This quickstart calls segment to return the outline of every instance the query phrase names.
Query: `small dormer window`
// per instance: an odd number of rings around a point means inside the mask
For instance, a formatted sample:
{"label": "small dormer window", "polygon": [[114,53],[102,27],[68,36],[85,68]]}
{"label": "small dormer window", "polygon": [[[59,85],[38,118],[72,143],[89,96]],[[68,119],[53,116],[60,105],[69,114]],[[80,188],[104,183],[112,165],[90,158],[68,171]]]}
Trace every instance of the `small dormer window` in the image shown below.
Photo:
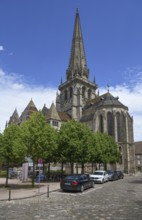
{"label": "small dormer window", "polygon": [[52,121],[52,125],[58,127],[58,121]]}

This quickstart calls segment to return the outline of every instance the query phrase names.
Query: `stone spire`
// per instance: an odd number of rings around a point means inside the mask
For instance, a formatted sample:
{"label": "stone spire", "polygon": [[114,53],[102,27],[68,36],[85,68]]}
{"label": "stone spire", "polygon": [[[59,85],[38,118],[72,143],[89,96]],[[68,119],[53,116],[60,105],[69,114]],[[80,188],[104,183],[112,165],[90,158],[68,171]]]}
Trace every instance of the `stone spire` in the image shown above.
{"label": "stone spire", "polygon": [[49,110],[48,109],[47,118],[48,120],[52,120],[51,119],[60,121],[61,120],[59,116],[54,103],[52,103],[52,104]]}
{"label": "stone spire", "polygon": [[22,113],[20,117],[20,121],[18,122],[20,123],[28,119],[33,112],[38,112],[38,111],[32,99],[31,99],[24,111]]}
{"label": "stone spire", "polygon": [[9,122],[7,123],[9,124],[13,123],[18,124],[19,116],[17,110],[18,109],[15,109],[11,117],[10,118]]}
{"label": "stone spire", "polygon": [[87,69],[85,53],[84,48],[83,39],[81,30],[80,19],[78,9],[76,11],[75,23],[74,26],[74,30],[72,42],[71,53],[70,57],[69,66],[66,73],[67,77],[67,80],[69,80],[77,76],[80,77],[84,78],[88,80],[89,74],[89,70]]}

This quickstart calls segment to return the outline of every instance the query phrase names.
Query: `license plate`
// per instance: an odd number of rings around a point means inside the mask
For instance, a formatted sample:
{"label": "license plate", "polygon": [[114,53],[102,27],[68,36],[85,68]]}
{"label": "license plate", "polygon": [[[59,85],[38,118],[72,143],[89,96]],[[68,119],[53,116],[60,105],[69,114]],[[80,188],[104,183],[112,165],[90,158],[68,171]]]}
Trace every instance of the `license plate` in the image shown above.
{"label": "license plate", "polygon": [[71,185],[71,183],[65,183],[65,185]]}

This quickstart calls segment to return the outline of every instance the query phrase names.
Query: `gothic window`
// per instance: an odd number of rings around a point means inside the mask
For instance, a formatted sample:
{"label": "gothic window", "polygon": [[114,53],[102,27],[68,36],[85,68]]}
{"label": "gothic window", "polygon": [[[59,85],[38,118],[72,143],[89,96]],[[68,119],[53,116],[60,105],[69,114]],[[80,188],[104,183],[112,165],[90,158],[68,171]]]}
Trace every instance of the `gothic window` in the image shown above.
{"label": "gothic window", "polygon": [[85,98],[85,87],[82,87],[82,98]]}
{"label": "gothic window", "polygon": [[116,115],[117,125],[117,133],[118,141],[121,141],[121,122],[120,124],[121,120],[121,117],[119,112],[118,111]]}
{"label": "gothic window", "polygon": [[107,123],[108,135],[112,136],[113,138],[114,134],[114,123],[113,114],[110,112],[108,112],[107,115]]}
{"label": "gothic window", "polygon": [[73,90],[71,86],[70,88],[70,98],[72,98],[73,92]]}
{"label": "gothic window", "polygon": [[126,139],[126,119],[124,114],[122,114],[122,126],[121,130],[122,136],[122,141],[124,141],[125,143]]}
{"label": "gothic window", "polygon": [[119,150],[120,154],[119,163],[122,164],[122,148],[123,147],[119,146]]}
{"label": "gothic window", "polygon": [[65,102],[67,99],[67,90],[65,90]]}
{"label": "gothic window", "polygon": [[91,99],[91,91],[92,90],[88,89],[88,99]]}
{"label": "gothic window", "polygon": [[101,114],[99,117],[99,130],[102,134],[104,132],[103,121],[103,116]]}

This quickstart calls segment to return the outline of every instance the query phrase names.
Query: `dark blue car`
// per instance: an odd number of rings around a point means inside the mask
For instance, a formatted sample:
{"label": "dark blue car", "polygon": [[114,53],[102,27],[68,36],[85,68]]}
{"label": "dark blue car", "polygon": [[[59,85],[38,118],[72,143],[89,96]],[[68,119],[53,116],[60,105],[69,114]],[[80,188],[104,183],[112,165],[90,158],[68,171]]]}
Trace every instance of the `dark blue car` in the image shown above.
{"label": "dark blue car", "polygon": [[39,174],[38,176],[37,174],[35,181],[37,182],[41,182],[46,180],[46,176],[43,174]]}
{"label": "dark blue car", "polygon": [[93,187],[94,187],[94,181],[91,179],[90,179],[89,175],[83,174],[77,174],[75,175],[71,175],[66,177],[62,180],[61,181],[60,186],[62,190],[67,191],[78,191],[82,192],[86,189]]}

